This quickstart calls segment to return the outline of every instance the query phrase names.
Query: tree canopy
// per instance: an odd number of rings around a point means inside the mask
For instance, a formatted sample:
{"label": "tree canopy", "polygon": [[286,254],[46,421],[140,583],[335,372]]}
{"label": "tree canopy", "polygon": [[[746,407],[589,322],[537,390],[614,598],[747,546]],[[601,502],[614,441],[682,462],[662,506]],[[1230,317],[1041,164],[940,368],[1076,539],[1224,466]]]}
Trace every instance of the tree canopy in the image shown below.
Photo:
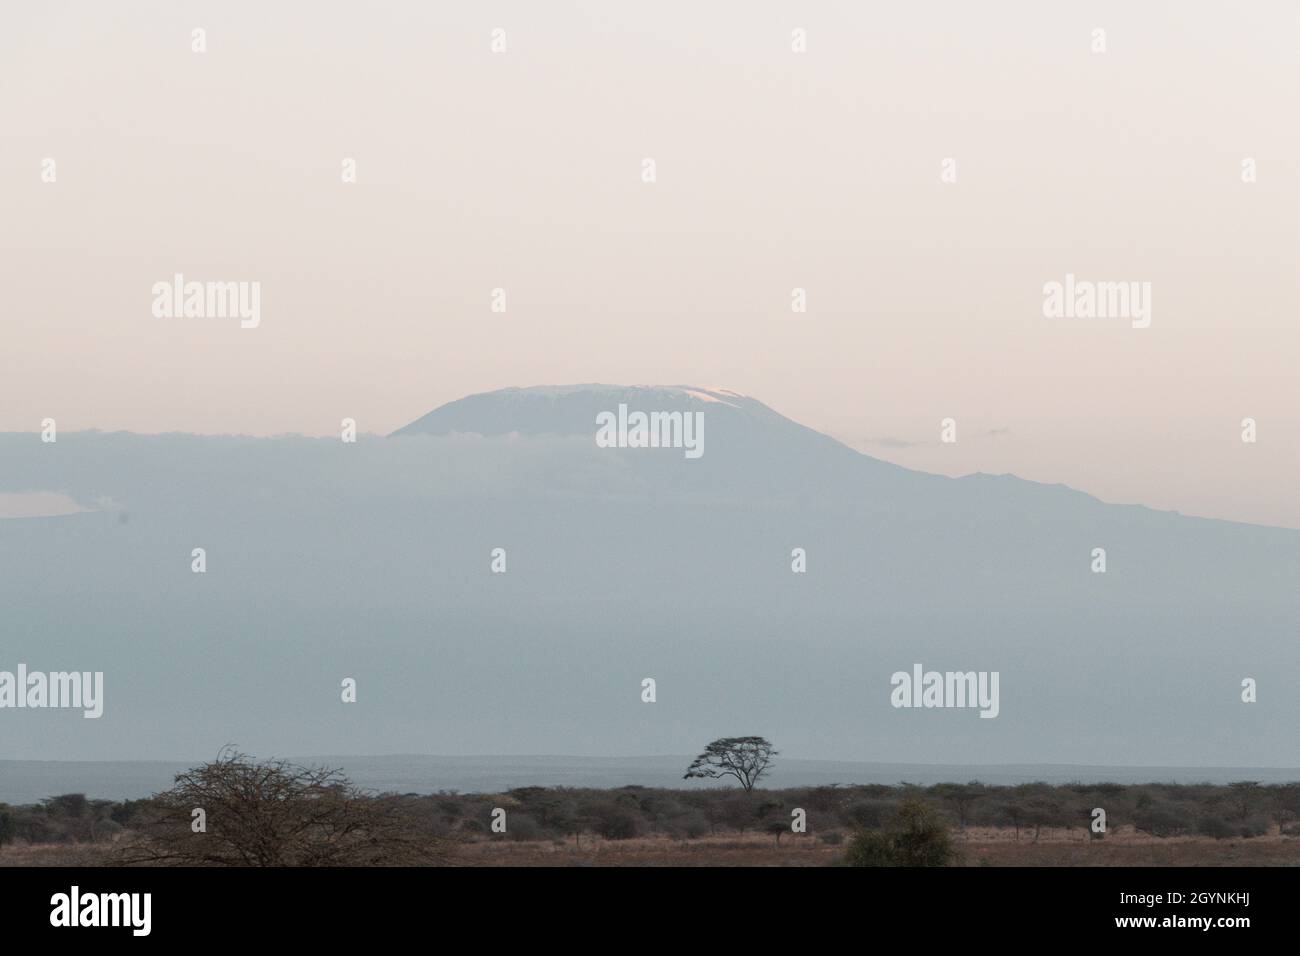
{"label": "tree canopy", "polygon": [[763,774],[769,769],[772,759],[777,753],[769,741],[759,736],[720,738],[709,744],[703,752],[697,756],[688,768],[683,779],[700,778],[716,779],[728,776],[734,777],[747,792],[752,791]]}

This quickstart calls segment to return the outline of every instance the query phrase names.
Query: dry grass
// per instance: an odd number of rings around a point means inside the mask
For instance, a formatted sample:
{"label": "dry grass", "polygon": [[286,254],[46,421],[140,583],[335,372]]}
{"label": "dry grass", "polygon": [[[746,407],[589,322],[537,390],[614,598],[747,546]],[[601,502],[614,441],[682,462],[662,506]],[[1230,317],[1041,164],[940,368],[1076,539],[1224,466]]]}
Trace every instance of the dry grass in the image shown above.
{"label": "dry grass", "polygon": [[7,845],[0,850],[0,867],[101,866],[105,864],[112,845],[102,844],[69,844]]}
{"label": "dry grass", "polygon": [[842,854],[842,848],[824,844],[809,836],[784,836],[778,849],[773,837],[759,834],[729,835],[677,840],[665,837],[648,837],[611,841],[585,835],[579,848],[572,839],[561,845],[546,841],[522,842],[483,839],[461,846],[454,856],[455,864],[475,866],[821,866],[833,864]]}
{"label": "dry grass", "polygon": [[[1300,866],[1300,839],[1272,835],[1248,839],[1215,840],[1201,837],[1156,838],[1124,827],[1099,841],[1090,840],[1085,830],[1043,830],[1035,843],[1032,832],[1022,831],[1018,839],[1012,829],[974,828],[954,834],[962,866]],[[584,838],[583,845],[482,840],[463,846],[456,855],[457,864],[479,866],[822,866],[838,864],[844,848],[820,842],[813,836],[784,836],[779,849],[770,835],[749,834],[708,837],[681,841],[660,837],[613,841]]]}
{"label": "dry grass", "polygon": [[[953,834],[962,866],[1104,866],[1126,867],[1165,866],[1300,866],[1300,839],[1273,834],[1249,839],[1214,840],[1202,837],[1157,838],[1125,827],[1112,832],[1104,840],[1092,841],[1084,830],[1044,829],[1035,843],[1032,831],[1022,830],[1018,838],[1012,829],[972,828]],[[459,845],[450,859],[451,865],[483,867],[609,866],[642,867],[671,866],[763,867],[780,866],[830,866],[839,863],[845,847],[822,842],[814,835],[784,835],[778,848],[772,836],[760,834],[728,834],[689,840],[653,837],[611,841],[585,835],[579,847],[571,839],[561,844],[548,841],[517,842],[506,839],[480,839]],[[88,866],[107,865],[109,845],[54,844],[6,846],[0,853],[0,866]]]}
{"label": "dry grass", "polygon": [[[1092,842],[1085,830],[1043,830],[1035,844],[1032,832],[1022,831],[1018,839],[1012,829],[973,828],[953,834],[962,866],[1300,866],[1300,839],[1272,835],[1248,839],[1215,840],[1201,837],[1157,838],[1125,828]],[[571,840],[563,844],[482,840],[461,847],[455,857],[456,864],[478,866],[822,866],[838,864],[845,848],[820,842],[814,835],[783,837],[779,849],[770,835],[749,834],[717,836],[682,841],[659,837],[614,841],[585,838],[580,849]]]}
{"label": "dry grass", "polygon": [[1108,833],[1104,840],[1093,841],[1086,830],[1044,830],[1035,844],[1032,833],[1022,830],[1018,841],[1012,829],[970,828],[965,834],[956,834],[964,865],[1010,866],[1296,866],[1300,865],[1300,840],[1275,833],[1255,838],[1217,840],[1199,836],[1159,838],[1124,827]]}

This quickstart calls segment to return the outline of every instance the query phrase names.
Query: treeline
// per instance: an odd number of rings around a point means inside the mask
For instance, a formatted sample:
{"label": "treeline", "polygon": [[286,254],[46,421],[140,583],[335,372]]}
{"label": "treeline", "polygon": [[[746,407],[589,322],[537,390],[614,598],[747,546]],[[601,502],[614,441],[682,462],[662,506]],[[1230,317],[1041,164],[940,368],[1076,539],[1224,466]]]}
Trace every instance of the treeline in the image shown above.
{"label": "treeline", "polygon": [[[623,840],[647,835],[689,840],[717,834],[769,833],[777,840],[792,833],[793,811],[804,810],[807,835],[835,844],[860,831],[888,828],[906,801],[922,803],[955,832],[972,826],[1011,829],[1016,839],[1037,840],[1046,832],[1067,829],[1090,832],[1097,808],[1105,811],[1106,832],[1128,827],[1159,837],[1251,838],[1273,833],[1300,837],[1300,783],[1268,785],[1244,781],[1223,786],[1203,784],[1089,784],[996,786],[977,783],[922,786],[847,785],[746,791],[720,788],[670,790],[630,786],[612,790],[526,787],[499,794],[365,795],[350,791],[338,808],[339,819],[350,822],[359,812],[382,810],[385,828],[441,843],[479,839],[572,841],[581,846],[586,839]],[[202,790],[179,799],[175,792],[135,801],[92,800],[81,794],[64,794],[27,806],[0,805],[0,845],[20,841],[33,844],[114,842],[166,822],[168,833],[187,834],[192,807],[226,801]],[[317,781],[314,800],[331,791]],[[240,811],[256,815],[256,803]],[[367,825],[377,827],[373,812]]]}
{"label": "treeline", "polygon": [[95,843],[113,840],[124,831],[127,822],[139,808],[148,804],[148,800],[131,801],[91,800],[79,792],[49,797],[38,804],[13,806],[0,803],[0,847],[18,841],[34,844],[65,843]]}

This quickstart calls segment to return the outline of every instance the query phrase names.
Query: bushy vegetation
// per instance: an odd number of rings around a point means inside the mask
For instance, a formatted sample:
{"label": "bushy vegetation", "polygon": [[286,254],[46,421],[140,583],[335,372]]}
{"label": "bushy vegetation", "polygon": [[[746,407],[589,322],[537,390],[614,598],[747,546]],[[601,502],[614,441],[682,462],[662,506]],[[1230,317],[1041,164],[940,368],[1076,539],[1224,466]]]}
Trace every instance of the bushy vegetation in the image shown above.
{"label": "bushy vegetation", "polygon": [[[1300,784],[1258,785],[1092,784],[993,786],[977,783],[924,786],[845,785],[745,791],[740,788],[659,789],[631,786],[612,790],[526,787],[499,794],[378,795],[361,793],[333,771],[311,771],[307,777],[294,776],[303,768],[280,767],[288,779],[270,778],[268,783],[296,795],[311,812],[310,831],[327,845],[294,844],[283,850],[289,860],[365,861],[365,840],[352,834],[372,834],[394,851],[378,855],[391,862],[410,861],[463,840],[540,841],[583,847],[593,842],[655,837],[687,841],[718,835],[761,834],[783,848],[793,839],[844,846],[846,861],[866,865],[933,865],[950,860],[953,835],[965,828],[1006,828],[1014,839],[1030,843],[1056,831],[1088,832],[1094,807],[1105,809],[1108,831],[1131,827],[1157,838],[1252,839],[1268,834],[1300,837]],[[142,837],[171,853],[188,840],[192,806],[207,802],[209,834],[239,835],[240,831],[220,807],[234,785],[247,782],[232,766],[219,773],[192,771],[178,779],[177,788],[146,800],[115,802],[66,793],[26,807],[0,806],[0,854],[8,843],[106,843],[139,849]],[[241,826],[255,832],[266,820],[255,807],[227,804],[243,813]],[[806,812],[807,834],[791,833],[791,811],[799,807]],[[282,810],[273,818],[292,830],[301,818]],[[493,810],[505,810],[506,832],[493,831]],[[281,851],[256,851],[274,860]]]}
{"label": "bushy vegetation", "polygon": [[31,844],[62,843],[91,843],[112,840],[122,833],[124,820],[133,806],[140,805],[141,801],[116,802],[107,800],[89,800],[84,794],[65,794],[44,799],[39,805],[11,806],[0,804],[0,848],[9,843],[23,842]]}
{"label": "bushy vegetation", "polygon": [[907,796],[891,813],[884,829],[859,831],[850,843],[845,860],[851,866],[879,866],[932,867],[949,865],[955,858],[949,822],[929,804],[915,796]]}

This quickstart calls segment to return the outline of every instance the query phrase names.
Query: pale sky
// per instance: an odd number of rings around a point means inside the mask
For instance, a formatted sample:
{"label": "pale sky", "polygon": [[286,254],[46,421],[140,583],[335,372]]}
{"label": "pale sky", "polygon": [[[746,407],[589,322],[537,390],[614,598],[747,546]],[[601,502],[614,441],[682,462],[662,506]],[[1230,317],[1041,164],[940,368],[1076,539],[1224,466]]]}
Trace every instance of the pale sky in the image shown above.
{"label": "pale sky", "polygon": [[[584,382],[726,385],[877,457],[948,475],[983,470],[1072,485],[1104,500],[1300,528],[1300,315],[1300,55],[1300,11],[1291,3],[704,3],[86,3],[10,4],[0,16],[0,431],[38,431],[44,417],[75,429],[336,435],[341,417],[382,434],[462,395],[508,386]],[[237,319],[154,318],[151,287],[179,272],[194,280],[261,282],[261,326],[242,330]],[[1152,283],[1151,327],[1116,319],[1044,319],[1043,284],[1065,277]],[[942,418],[958,420],[957,444],[937,442]],[[808,313],[790,313],[792,288],[807,289]],[[1258,442],[1240,441],[1244,417],[1257,419]],[[192,29],[206,29],[207,52],[192,53]],[[793,29],[806,29],[807,53],[791,51]],[[343,159],[356,159],[357,182],[341,182]],[[507,312],[489,309],[496,287],[506,289]],[[946,157],[956,159],[956,183],[939,179]],[[642,182],[643,159],[655,160],[657,182]],[[493,29],[504,29],[506,52],[491,52]],[[1105,53],[1092,53],[1094,28],[1105,29]],[[1246,158],[1255,160],[1257,182],[1241,181]],[[44,159],[55,160],[56,181],[42,182]]]}

